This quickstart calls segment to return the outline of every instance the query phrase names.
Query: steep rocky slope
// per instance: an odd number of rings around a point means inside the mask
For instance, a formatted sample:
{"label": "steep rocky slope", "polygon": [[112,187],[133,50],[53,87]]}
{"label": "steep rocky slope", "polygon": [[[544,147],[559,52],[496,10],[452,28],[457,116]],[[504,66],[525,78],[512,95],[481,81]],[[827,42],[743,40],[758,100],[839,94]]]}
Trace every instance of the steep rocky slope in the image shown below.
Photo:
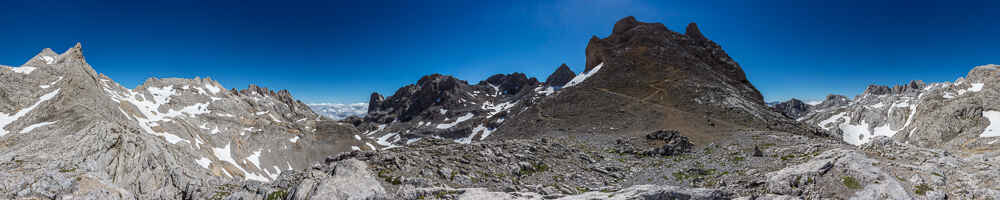
{"label": "steep rocky slope", "polygon": [[22,66],[0,68],[0,120],[0,183],[0,198],[177,199],[186,196],[209,195],[197,193],[204,188],[212,188],[224,182],[250,180],[267,182],[275,179],[283,171],[304,168],[332,153],[349,151],[349,146],[361,146],[349,136],[358,131],[352,127],[322,120],[303,103],[293,99],[288,91],[274,91],[253,85],[243,90],[226,90],[216,81],[209,79],[149,79],[134,89],[126,88],[94,70],[84,59],[81,46],[77,45],[60,55],[47,48]]}
{"label": "steep rocky slope", "polygon": [[549,96],[498,128],[496,135],[503,138],[531,138],[539,135],[580,134],[586,133],[637,136],[656,129],[678,129],[698,143],[704,144],[726,136],[733,131],[749,129],[762,130],[778,130],[806,134],[814,134],[818,132],[783,116],[766,106],[760,94],[747,79],[739,65],[726,54],[719,45],[704,37],[693,23],[689,25],[685,34],[670,31],[663,24],[639,22],[630,16],[616,23],[611,34],[606,38],[592,38],[586,50],[587,58],[586,70],[563,89]]}
{"label": "steep rocky slope", "polygon": [[1000,109],[993,100],[999,97],[997,86],[1000,82],[999,65],[984,65],[976,67],[970,71],[967,77],[960,78],[954,82],[947,82],[926,84],[920,81],[913,81],[907,84],[890,87],[886,86],[872,85],[847,105],[836,99],[837,103],[828,100],[823,104],[837,104],[841,105],[815,110],[799,120],[821,127],[837,135],[843,135],[844,142],[859,145],[869,142],[875,136],[891,137],[898,141],[919,146],[969,152],[993,151],[997,149],[998,134],[991,127],[995,120],[1000,120],[995,115]]}

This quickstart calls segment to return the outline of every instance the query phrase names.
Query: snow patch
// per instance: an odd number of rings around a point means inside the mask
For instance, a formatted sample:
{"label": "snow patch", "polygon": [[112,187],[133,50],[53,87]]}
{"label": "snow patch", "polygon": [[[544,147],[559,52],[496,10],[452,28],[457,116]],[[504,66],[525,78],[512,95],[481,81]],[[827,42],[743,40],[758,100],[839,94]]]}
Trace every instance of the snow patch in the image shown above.
{"label": "snow patch", "polygon": [[1000,136],[1000,111],[994,111],[990,110],[992,111],[985,111],[983,112],[983,116],[988,119],[989,123],[989,124],[980,135],[980,137],[995,137]]}
{"label": "snow patch", "polygon": [[[383,149],[386,149],[395,147],[399,147],[398,146],[391,143],[399,140],[398,133],[391,133],[382,136],[377,139],[376,142],[378,144],[387,147]],[[394,141],[389,141],[389,139],[393,138],[395,137]]]}
{"label": "snow patch", "polygon": [[256,168],[261,169],[260,166],[260,162],[261,150],[256,150],[258,151],[253,152],[253,154],[249,155],[246,159],[252,163],[253,163]]}
{"label": "snow patch", "polygon": [[57,80],[45,85],[40,85],[39,87],[43,89],[46,89],[57,83],[63,79],[63,78],[61,75]]}
{"label": "snow patch", "polygon": [[55,60],[56,59],[50,56],[42,56],[41,59],[45,61],[46,64],[54,64]]}
{"label": "snow patch", "polygon": [[453,127],[458,124],[474,117],[474,114],[470,113],[466,113],[468,114],[461,116],[457,118],[454,122],[445,124],[440,124],[435,127],[438,129],[447,129]]}
{"label": "snow patch", "polygon": [[20,131],[20,133],[25,134],[23,133],[28,133],[33,130],[37,128],[53,124],[59,121],[55,121],[53,122],[44,122],[36,124],[31,125],[27,127]]}
{"label": "snow patch", "polygon": [[479,140],[483,140],[491,134],[494,130],[495,129],[488,128],[483,125],[484,124],[480,124],[480,125],[473,129],[473,133],[480,133],[480,137]]}
{"label": "snow patch", "polygon": [[10,68],[13,69],[11,70],[17,73],[28,74],[32,73],[33,71],[37,69],[37,68],[29,66],[24,66],[20,67]]}
{"label": "snow patch", "polygon": [[873,131],[869,130],[870,125],[866,121],[862,120],[860,124],[856,125],[850,124],[850,117],[844,117],[847,119],[845,123],[840,124],[839,128],[843,133],[843,137],[844,141],[850,144],[857,146],[871,141],[873,137],[882,136],[891,137],[895,135],[898,131],[892,130],[889,124],[885,124],[879,127],[875,127]]}
{"label": "snow patch", "polygon": [[543,86],[539,86],[541,87],[537,87],[533,90],[537,93],[546,96],[548,96],[554,93],[555,93],[556,89],[555,87],[549,86],[547,87]]}
{"label": "snow patch", "polygon": [[212,162],[211,160],[205,157],[202,157],[194,161],[197,163],[197,164],[206,169],[209,169],[209,167]]}
{"label": "snow patch", "polygon": [[605,63],[600,63],[588,72],[583,72],[576,76],[563,86],[563,88],[566,88],[571,87],[577,85],[581,83],[598,72],[602,67]]}
{"label": "snow patch", "polygon": [[222,90],[222,89],[216,86],[206,83],[204,86],[210,93],[215,94],[216,94]]}
{"label": "snow patch", "polygon": [[969,89],[967,90],[970,92],[978,92],[982,90],[985,85],[984,83],[973,83]]}
{"label": "snow patch", "polygon": [[266,177],[251,173],[247,171],[235,161],[232,156],[232,153],[229,142],[225,147],[221,148],[213,148],[213,152],[216,157],[221,161],[227,162],[231,164],[238,169],[243,172],[245,180],[254,180],[264,182],[269,182],[270,180]]}
{"label": "snow patch", "polygon": [[295,137],[289,139],[289,142],[293,143],[297,143],[297,142],[300,138],[299,136],[295,136]]}
{"label": "snow patch", "polygon": [[57,89],[53,91],[41,96],[37,102],[30,106],[22,109],[12,115],[4,114],[6,113],[0,113],[0,138],[8,133],[4,128],[5,127],[21,118],[29,113],[43,102],[51,99],[55,97],[59,93],[60,89]]}

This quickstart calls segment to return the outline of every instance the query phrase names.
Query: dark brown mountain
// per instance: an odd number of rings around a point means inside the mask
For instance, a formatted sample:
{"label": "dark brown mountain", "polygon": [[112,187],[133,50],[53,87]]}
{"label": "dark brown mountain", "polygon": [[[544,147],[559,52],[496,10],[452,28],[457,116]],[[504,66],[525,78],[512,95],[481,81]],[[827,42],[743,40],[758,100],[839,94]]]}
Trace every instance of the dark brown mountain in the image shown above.
{"label": "dark brown mountain", "polygon": [[812,129],[785,117],[766,106],[760,93],[748,80],[740,66],[723,51],[722,47],[702,35],[695,24],[690,24],[685,34],[674,32],[659,23],[646,23],[638,21],[633,17],[626,17],[615,24],[612,34],[606,38],[592,37],[586,49],[586,74],[592,74],[586,80],[572,87],[565,88],[522,113],[499,128],[496,135],[507,138],[529,138],[537,135],[560,134],[606,133],[614,135],[640,135],[658,129],[677,129],[689,135],[696,141],[709,141],[719,137],[719,133],[750,129],[757,130],[775,130],[802,133],[818,133]]}

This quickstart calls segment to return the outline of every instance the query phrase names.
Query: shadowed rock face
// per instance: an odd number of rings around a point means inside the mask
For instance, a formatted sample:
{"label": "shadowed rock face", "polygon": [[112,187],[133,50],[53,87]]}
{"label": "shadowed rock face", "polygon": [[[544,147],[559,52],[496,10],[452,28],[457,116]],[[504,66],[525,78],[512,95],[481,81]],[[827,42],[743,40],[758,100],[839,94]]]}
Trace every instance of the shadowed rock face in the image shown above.
{"label": "shadowed rock face", "polygon": [[830,94],[821,103],[814,106],[812,107],[815,109],[824,109],[843,106],[846,106],[850,104],[851,100],[846,97],[842,95]]}
{"label": "shadowed rock face", "polygon": [[803,116],[809,112],[812,108],[811,106],[805,103],[800,100],[794,98],[787,101],[774,105],[775,110],[783,114],[788,117],[793,119],[797,119]]}
{"label": "shadowed rock face", "polygon": [[397,90],[392,96],[384,97],[376,93],[371,96],[369,112],[362,121],[354,121],[361,129],[366,131],[365,136],[380,140],[376,145],[384,147],[405,144],[427,137],[437,137],[455,140],[465,143],[484,139],[508,118],[518,114],[510,112],[520,110],[533,104],[541,94],[537,92],[544,87],[537,79],[528,77],[522,73],[496,74],[474,85],[450,76],[436,74],[423,77],[415,84],[405,86]]}
{"label": "shadowed rock face", "polygon": [[369,114],[365,117],[371,121],[386,123],[394,120],[403,121],[408,121],[419,115],[433,106],[439,106],[459,104],[459,101],[466,91],[470,91],[470,86],[465,82],[450,76],[446,76],[437,74],[422,77],[416,84],[406,86],[397,90],[395,94],[384,100],[377,93],[372,95],[371,103],[369,109]]}
{"label": "shadowed rock face", "polygon": [[564,63],[557,68],[554,72],[547,77],[545,83],[547,86],[562,87],[577,75]]}
{"label": "shadowed rock face", "polygon": [[513,95],[521,93],[524,89],[532,89],[536,86],[540,84],[535,78],[528,78],[525,74],[521,73],[513,73],[509,75],[500,74],[494,75],[481,82],[478,84],[483,86],[492,85],[498,86],[503,95]]}

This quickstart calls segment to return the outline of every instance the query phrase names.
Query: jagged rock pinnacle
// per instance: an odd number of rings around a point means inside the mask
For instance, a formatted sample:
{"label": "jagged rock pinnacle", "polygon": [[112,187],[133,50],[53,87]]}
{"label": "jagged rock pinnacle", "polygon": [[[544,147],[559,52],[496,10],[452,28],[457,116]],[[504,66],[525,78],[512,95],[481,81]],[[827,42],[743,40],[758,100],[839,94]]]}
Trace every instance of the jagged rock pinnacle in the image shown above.
{"label": "jagged rock pinnacle", "polygon": [[696,24],[692,22],[687,26],[685,35],[694,39],[707,40],[702,34]]}
{"label": "jagged rock pinnacle", "polygon": [[560,87],[566,84],[575,77],[575,73],[564,63],[555,70],[555,71],[546,78],[545,84],[549,86],[555,86]]}

